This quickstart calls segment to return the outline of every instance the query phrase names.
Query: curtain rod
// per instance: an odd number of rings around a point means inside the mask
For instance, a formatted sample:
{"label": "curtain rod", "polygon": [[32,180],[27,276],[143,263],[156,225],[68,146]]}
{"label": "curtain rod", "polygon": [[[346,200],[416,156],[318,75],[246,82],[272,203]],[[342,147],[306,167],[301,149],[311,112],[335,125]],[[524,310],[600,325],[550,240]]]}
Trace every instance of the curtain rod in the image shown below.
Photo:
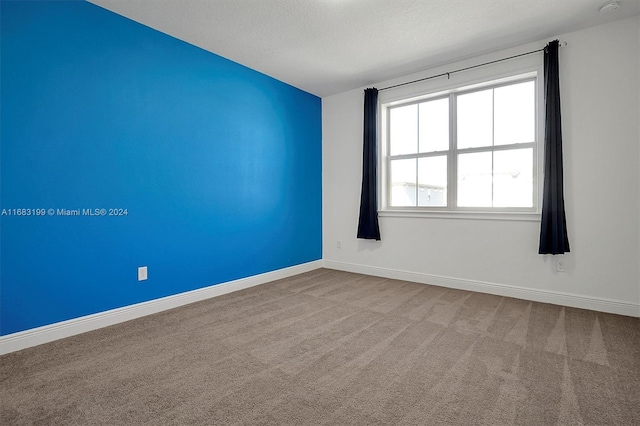
{"label": "curtain rod", "polygon": [[[451,74],[457,73],[463,71],[480,67],[491,64],[508,60],[532,54],[544,51],[546,47],[539,49],[520,54],[515,55],[508,57],[495,60],[480,64],[458,69],[453,71],[443,73],[407,82],[394,85],[383,88],[377,91],[382,91],[403,86],[435,78],[446,76],[449,78]],[[567,42],[561,42],[560,47],[567,45]]]}

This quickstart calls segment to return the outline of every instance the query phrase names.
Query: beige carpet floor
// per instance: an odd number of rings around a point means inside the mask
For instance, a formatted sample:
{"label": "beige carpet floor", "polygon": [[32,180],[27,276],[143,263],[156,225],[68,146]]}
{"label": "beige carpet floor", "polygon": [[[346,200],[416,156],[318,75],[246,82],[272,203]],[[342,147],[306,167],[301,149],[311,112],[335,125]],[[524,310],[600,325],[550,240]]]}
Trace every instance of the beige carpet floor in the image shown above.
{"label": "beige carpet floor", "polygon": [[0,357],[1,425],[190,425],[640,425],[640,319],[361,275],[322,269]]}

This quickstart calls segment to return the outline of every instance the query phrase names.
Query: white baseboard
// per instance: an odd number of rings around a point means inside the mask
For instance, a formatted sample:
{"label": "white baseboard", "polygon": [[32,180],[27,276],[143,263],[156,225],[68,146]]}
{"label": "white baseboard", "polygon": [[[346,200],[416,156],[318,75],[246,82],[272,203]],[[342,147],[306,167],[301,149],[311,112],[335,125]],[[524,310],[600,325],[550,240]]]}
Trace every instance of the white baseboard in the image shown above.
{"label": "white baseboard", "polygon": [[322,267],[323,262],[319,260],[282,269],[203,288],[111,310],[27,330],[3,336],[0,336],[0,355],[16,351],[93,330],[174,308],[195,302],[218,296],[317,269]]}
{"label": "white baseboard", "polygon": [[331,269],[452,288],[516,298],[636,317],[640,317],[640,305],[607,299],[600,299],[564,293],[518,287],[500,284],[411,272],[378,267],[326,260],[319,260],[195,290],[65,321],[3,336],[0,336],[0,355],[12,352],[141,317],[199,301],[310,271],[323,267]]}
{"label": "white baseboard", "polygon": [[412,272],[334,261],[324,260],[323,263],[326,268],[369,275],[433,285],[444,287],[491,294],[533,301],[604,312],[634,317],[640,317],[640,305],[607,299],[595,298],[565,293],[519,287],[501,284],[455,278]]}

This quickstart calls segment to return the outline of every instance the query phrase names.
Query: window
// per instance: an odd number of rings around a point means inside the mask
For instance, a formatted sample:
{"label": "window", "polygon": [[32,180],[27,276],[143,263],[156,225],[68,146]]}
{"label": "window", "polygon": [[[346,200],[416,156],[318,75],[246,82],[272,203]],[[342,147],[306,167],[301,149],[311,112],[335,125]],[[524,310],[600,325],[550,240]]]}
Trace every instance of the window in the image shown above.
{"label": "window", "polygon": [[399,100],[382,105],[384,146],[382,150],[383,182],[383,210],[438,211],[530,213],[537,211],[538,175],[538,137],[537,78],[535,72],[506,79],[468,86],[408,100]]}

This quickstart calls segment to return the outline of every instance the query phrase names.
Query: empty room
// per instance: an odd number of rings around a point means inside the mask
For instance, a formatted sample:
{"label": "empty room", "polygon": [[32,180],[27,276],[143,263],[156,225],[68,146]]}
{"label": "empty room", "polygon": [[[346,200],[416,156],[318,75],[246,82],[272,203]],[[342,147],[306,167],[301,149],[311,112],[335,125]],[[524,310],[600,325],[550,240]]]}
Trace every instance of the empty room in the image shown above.
{"label": "empty room", "polygon": [[0,0],[0,425],[640,425],[640,0]]}

